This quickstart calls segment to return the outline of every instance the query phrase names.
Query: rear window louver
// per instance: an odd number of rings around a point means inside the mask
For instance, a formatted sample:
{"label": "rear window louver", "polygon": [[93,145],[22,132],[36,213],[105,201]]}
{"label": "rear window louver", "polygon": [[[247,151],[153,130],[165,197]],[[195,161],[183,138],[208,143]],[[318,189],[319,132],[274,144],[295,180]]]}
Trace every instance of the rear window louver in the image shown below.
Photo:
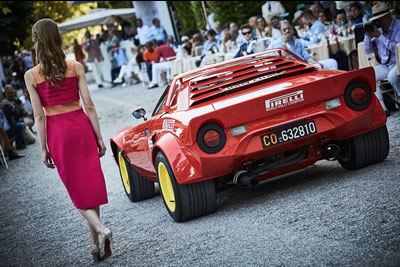
{"label": "rear window louver", "polygon": [[225,71],[223,70],[215,74],[204,77],[204,76],[195,79],[190,82],[190,106],[196,105],[211,100],[255,86],[265,83],[298,75],[316,71],[316,68],[310,65],[299,63],[295,61],[281,59],[276,57],[272,58],[271,57],[258,60],[254,60],[248,64],[244,64],[240,70],[232,71]]}

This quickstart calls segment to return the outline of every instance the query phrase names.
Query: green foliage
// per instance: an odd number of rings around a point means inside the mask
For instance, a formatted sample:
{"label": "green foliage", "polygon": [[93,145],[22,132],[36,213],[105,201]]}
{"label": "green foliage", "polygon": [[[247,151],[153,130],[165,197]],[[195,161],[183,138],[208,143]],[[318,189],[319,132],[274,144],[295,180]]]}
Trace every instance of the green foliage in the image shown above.
{"label": "green foliage", "polygon": [[204,28],[205,28],[207,21],[206,23],[205,17],[203,12],[203,8],[201,2],[202,1],[190,1],[192,6],[192,9],[194,14],[194,18],[196,21],[198,31]]}
{"label": "green foliage", "polygon": [[214,21],[222,24],[223,28],[227,28],[231,22],[236,22],[240,26],[244,24],[248,23],[248,19],[253,16],[261,15],[262,11],[262,5],[266,2],[264,1],[207,1],[212,13],[214,13]]}
{"label": "green foliage", "polygon": [[198,28],[197,23],[195,17],[195,13],[193,12],[192,5],[190,1],[172,1],[172,4],[175,10],[176,14],[176,16],[180,22],[181,26],[181,30],[179,34],[182,35],[187,31],[190,29],[196,29]]}
{"label": "green foliage", "polygon": [[22,43],[30,34],[30,28],[32,24],[31,12],[32,10],[32,2],[20,1],[2,1],[0,8],[1,9],[0,16],[0,23],[1,27],[0,36],[0,55],[13,55],[15,51],[19,48]]}

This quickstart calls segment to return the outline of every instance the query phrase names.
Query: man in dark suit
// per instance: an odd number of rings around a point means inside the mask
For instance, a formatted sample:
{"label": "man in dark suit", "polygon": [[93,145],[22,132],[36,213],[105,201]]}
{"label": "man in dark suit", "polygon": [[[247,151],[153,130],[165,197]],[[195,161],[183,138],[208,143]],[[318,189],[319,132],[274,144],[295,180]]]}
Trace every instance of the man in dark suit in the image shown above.
{"label": "man in dark suit", "polygon": [[240,46],[239,50],[235,56],[234,58],[237,58],[246,55],[255,53],[254,52],[256,39],[254,38],[253,37],[253,31],[252,27],[248,24],[244,24],[246,25],[242,25],[240,30],[246,41]]}

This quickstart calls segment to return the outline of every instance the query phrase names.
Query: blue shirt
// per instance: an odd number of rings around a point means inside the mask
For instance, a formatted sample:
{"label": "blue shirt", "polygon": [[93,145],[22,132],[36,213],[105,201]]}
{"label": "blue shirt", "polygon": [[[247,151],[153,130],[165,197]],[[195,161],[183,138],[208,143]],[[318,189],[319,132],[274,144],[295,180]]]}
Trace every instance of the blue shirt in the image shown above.
{"label": "blue shirt", "polygon": [[120,49],[116,52],[114,52],[113,57],[113,58],[116,62],[119,68],[120,67],[124,64],[124,63],[129,61],[127,57],[124,49]]}
{"label": "blue shirt", "polygon": [[218,51],[218,47],[217,42],[210,42],[208,39],[204,44],[203,50],[201,56],[205,56],[208,51],[213,47],[215,46]]}
{"label": "blue shirt", "polygon": [[[307,62],[307,61],[311,56],[306,50],[304,43],[296,38],[297,37],[292,36],[292,40],[294,41],[294,46],[291,42],[287,42],[286,45],[287,49],[295,54]],[[284,48],[283,43],[283,37],[282,37],[274,42],[273,42],[269,45],[268,49],[279,48]]]}
{"label": "blue shirt", "polygon": [[33,67],[33,65],[31,57],[27,55],[26,54],[23,58],[23,59],[25,63],[26,68],[29,69]]}
{"label": "blue shirt", "polygon": [[11,128],[5,115],[2,108],[1,110],[0,108],[0,128],[4,128],[5,131],[7,131]]}
{"label": "blue shirt", "polygon": [[[372,38],[365,34],[364,40],[363,42],[365,53],[369,54],[374,52],[372,42],[374,40],[377,45],[377,49],[382,62],[388,65],[396,64],[396,44],[400,42],[400,20],[396,19],[392,19],[392,22],[389,27],[386,34],[383,31],[381,27],[377,30],[382,34],[378,38],[372,37]],[[390,59],[388,63],[385,62],[388,60],[386,58],[390,55]]]}
{"label": "blue shirt", "polygon": [[303,35],[302,38],[303,39],[306,46],[317,43],[320,41],[320,38],[317,36],[321,33],[325,33],[326,28],[324,24],[318,20],[316,20],[312,25],[308,32]]}
{"label": "blue shirt", "polygon": [[156,26],[152,25],[147,33],[147,40],[161,40],[165,42],[163,43],[168,43],[168,37],[166,32],[164,28],[160,25],[159,27],[154,27]]}

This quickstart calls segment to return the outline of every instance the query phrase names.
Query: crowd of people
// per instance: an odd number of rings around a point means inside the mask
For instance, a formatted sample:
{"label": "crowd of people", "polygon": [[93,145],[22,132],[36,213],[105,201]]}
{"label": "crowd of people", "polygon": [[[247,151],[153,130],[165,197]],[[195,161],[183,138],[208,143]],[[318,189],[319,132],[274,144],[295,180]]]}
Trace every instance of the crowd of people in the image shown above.
{"label": "crowd of people", "polygon": [[[317,61],[307,51],[308,46],[351,35],[360,28],[366,54],[375,53],[375,58],[380,65],[374,67],[377,81],[387,79],[400,96],[399,75],[395,66],[395,45],[400,42],[400,21],[398,17],[396,2],[362,1],[316,1],[312,4],[298,4],[292,20],[280,1],[267,1],[262,7],[261,14],[249,18],[247,23],[240,26],[235,22],[224,25],[214,20],[214,15],[210,7],[206,7],[208,16],[206,28],[200,30],[196,29],[185,32],[178,41],[168,34],[158,18],[153,18],[151,27],[144,25],[142,19],[137,18],[134,25],[118,17],[115,24],[103,25],[102,32],[94,36],[88,30],[81,42],[75,39],[72,45],[75,59],[86,68],[89,62],[97,86],[101,88],[105,82],[100,68],[105,58],[99,46],[105,45],[112,61],[111,75],[113,85],[126,85],[143,82],[149,89],[159,87],[161,75],[167,83],[172,78],[169,70],[173,60],[188,57],[199,57],[195,65],[200,66],[207,55],[217,53],[232,53],[237,57],[255,53],[256,43],[262,40],[265,49],[274,48],[286,48],[304,60],[320,68],[332,70],[339,69],[348,70],[347,58],[327,58]],[[29,52],[22,48],[14,58],[8,57],[2,58],[5,77],[2,86],[6,92],[0,108],[0,130],[0,138],[4,144],[4,131],[11,141],[16,140],[17,148],[22,148],[26,145],[34,142],[35,137],[32,133],[32,122],[27,121],[32,115],[29,98],[22,75],[35,65],[35,50]],[[126,50],[119,45],[126,40],[132,43],[131,52],[133,56],[129,60]],[[390,115],[380,89],[378,84],[376,93],[387,115]],[[11,159],[18,158],[17,153],[6,145],[6,150]],[[18,91],[23,92],[18,100],[15,96]]]}

